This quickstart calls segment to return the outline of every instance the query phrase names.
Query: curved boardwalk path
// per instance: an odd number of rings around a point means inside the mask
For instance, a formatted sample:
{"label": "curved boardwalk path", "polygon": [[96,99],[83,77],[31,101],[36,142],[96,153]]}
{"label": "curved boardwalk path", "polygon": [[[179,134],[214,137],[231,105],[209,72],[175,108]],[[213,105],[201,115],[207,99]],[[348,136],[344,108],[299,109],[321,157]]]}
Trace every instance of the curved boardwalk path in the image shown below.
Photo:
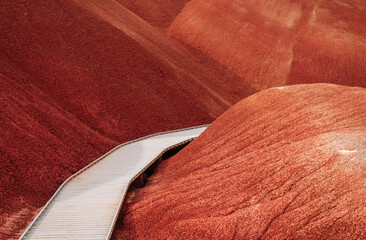
{"label": "curved boardwalk path", "polygon": [[109,239],[111,235],[126,193],[130,184],[165,152],[176,147],[191,141],[207,128],[207,125],[160,133],[148,136],[120,145],[78,172],[64,182],[26,230],[19,239]]}

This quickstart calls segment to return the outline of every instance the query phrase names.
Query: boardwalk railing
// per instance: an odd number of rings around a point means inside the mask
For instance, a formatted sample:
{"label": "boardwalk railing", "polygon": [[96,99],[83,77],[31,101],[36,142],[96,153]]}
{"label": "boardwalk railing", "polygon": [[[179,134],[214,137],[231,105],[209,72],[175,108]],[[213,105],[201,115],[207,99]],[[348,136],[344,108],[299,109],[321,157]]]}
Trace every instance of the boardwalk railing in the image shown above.
{"label": "boardwalk railing", "polygon": [[159,158],[166,152],[191,141],[207,128],[208,125],[194,127],[170,131],[151,135],[121,144],[70,177],[63,183],[28,227],[20,238],[21,239],[110,239],[113,230],[127,191],[131,183]]}

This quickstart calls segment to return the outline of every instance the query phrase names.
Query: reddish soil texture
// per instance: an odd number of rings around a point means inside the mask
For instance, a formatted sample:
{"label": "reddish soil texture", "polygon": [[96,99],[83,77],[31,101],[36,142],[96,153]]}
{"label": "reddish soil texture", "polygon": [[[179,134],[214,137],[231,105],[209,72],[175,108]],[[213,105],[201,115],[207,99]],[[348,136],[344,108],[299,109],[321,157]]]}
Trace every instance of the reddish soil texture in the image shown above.
{"label": "reddish soil texture", "polygon": [[269,89],[253,95],[243,100],[224,113],[199,137],[176,155],[162,163],[155,174],[150,177],[145,187],[128,193],[127,204],[123,210],[124,217],[120,219],[113,237],[115,239],[366,239],[366,89],[347,87],[329,84],[312,84]]}
{"label": "reddish soil texture", "polygon": [[[192,50],[190,46],[184,46],[168,37],[160,31],[153,27],[119,3],[113,0],[107,0],[103,1],[95,0],[74,0],[78,4],[125,33],[131,37],[147,51],[166,65],[173,65],[174,70],[184,77],[191,79],[190,86],[184,86],[185,91],[193,91],[196,98],[204,105],[211,109],[216,109],[216,112],[222,112],[222,101],[227,108],[230,105],[255,92],[249,85],[240,84],[239,77],[234,73],[221,65],[214,60],[198,51]],[[209,100],[208,102],[198,94],[200,90],[204,92],[209,92],[215,101]],[[167,82],[173,82],[174,78],[168,79]]]}
{"label": "reddish soil texture", "polygon": [[37,89],[29,85],[20,83],[0,74],[0,152],[1,156],[0,167],[1,182],[0,187],[0,206],[1,210],[0,231],[0,239],[6,239],[12,237],[16,238],[32,219],[40,206],[44,205],[54,192],[66,178],[117,144],[117,143],[105,137],[94,131],[57,105]]}
{"label": "reddish soil texture", "polygon": [[0,162],[1,166],[0,203],[0,238],[15,238],[41,206],[45,204],[60,184],[70,175],[119,143],[155,132],[209,123],[235,102],[236,98],[224,93],[218,86],[219,81],[207,67],[202,66],[181,45],[176,44],[163,34],[114,1],[55,0],[19,1],[3,0],[0,6],[0,99],[1,109]]}
{"label": "reddish soil texture", "polygon": [[234,0],[219,0],[215,1],[191,0],[168,28],[168,34],[174,38],[201,51],[240,76],[243,82],[250,85],[258,91],[269,87],[299,83],[307,83],[326,82],[354,86],[366,86],[366,2],[361,0],[346,0],[314,1],[302,0],[298,1],[286,0],[263,1],[259,0],[238,1]]}
{"label": "reddish soil texture", "polygon": [[[7,61],[13,64],[32,77],[29,81],[62,107],[93,129],[119,142],[161,129],[167,126],[179,123],[177,127],[206,122],[222,113],[232,103],[223,99],[200,80],[210,74],[200,70],[195,71],[198,67],[187,68],[195,63],[178,62],[175,55],[184,54],[163,42],[157,47],[157,39],[150,40],[158,34],[150,29],[145,29],[148,34],[144,37],[143,27],[138,20],[132,23],[138,29],[134,33],[126,22],[119,23],[115,16],[102,16],[114,24],[113,26],[96,15],[104,10],[97,6],[90,12],[70,1],[45,1],[28,1],[23,5],[18,1],[2,8],[5,28],[1,37],[1,47]],[[96,6],[86,1],[79,1],[83,7]],[[183,58],[188,62],[189,57]],[[132,135],[131,128],[135,131]],[[159,40],[165,40],[163,36]]]}

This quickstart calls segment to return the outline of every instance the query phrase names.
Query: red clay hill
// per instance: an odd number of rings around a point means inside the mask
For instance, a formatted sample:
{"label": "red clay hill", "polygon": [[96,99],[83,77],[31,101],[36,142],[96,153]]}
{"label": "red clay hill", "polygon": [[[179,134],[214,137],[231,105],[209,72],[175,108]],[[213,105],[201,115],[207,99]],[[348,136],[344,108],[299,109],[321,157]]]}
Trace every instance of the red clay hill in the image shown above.
{"label": "red clay hill", "polygon": [[365,1],[263,1],[141,0],[132,1],[124,0],[2,0],[0,10],[0,170],[2,180],[0,184],[0,239],[16,238],[59,186],[67,177],[113,147],[120,143],[155,132],[202,124],[211,122],[236,102],[257,91],[272,86],[297,83],[330,82],[348,85],[365,86],[366,45],[365,40]]}
{"label": "red clay hill", "polygon": [[49,1],[45,0],[29,1],[10,1],[6,0],[1,2],[0,17],[1,26],[0,31],[0,161],[1,176],[0,191],[0,239],[16,237],[26,226],[34,215],[34,211],[44,205],[61,183],[69,176],[119,143],[155,132],[202,124],[211,122],[238,99],[226,93],[214,82],[218,82],[216,75],[207,68],[200,65],[190,53],[127,9],[113,1]]}
{"label": "red clay hill", "polygon": [[145,187],[128,193],[127,204],[123,209],[125,215],[118,224],[113,239],[366,239],[366,89],[347,87],[329,84],[312,84],[269,89],[246,98],[228,110],[213,123],[204,133],[175,156],[163,162],[149,179]]}
{"label": "red clay hill", "polygon": [[179,40],[184,43],[191,46],[209,56],[241,77],[243,83],[249,84],[257,90],[265,89],[270,87],[288,84],[326,82],[354,86],[366,86],[366,2],[362,0],[332,0],[328,1],[314,0],[273,0],[269,1],[255,0],[240,1],[236,0],[218,0],[214,1],[200,0],[191,0],[185,6],[180,14],[176,17],[167,30],[168,35]]}

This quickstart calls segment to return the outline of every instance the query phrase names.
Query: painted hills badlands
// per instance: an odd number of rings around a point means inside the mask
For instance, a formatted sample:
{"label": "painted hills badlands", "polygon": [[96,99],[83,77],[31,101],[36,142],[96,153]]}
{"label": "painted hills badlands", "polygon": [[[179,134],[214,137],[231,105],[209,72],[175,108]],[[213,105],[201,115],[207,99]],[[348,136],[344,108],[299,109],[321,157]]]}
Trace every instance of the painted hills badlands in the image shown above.
{"label": "painted hills badlands", "polygon": [[212,123],[204,133],[176,155],[162,162],[143,187],[129,191],[112,239],[366,239],[366,2],[362,0],[327,0],[309,1],[275,0],[271,1],[249,0],[138,0],[134,1],[122,0],[1,0],[0,5],[0,174],[0,239],[17,239],[58,187],[66,178],[118,144],[152,133],[208,123]]}

